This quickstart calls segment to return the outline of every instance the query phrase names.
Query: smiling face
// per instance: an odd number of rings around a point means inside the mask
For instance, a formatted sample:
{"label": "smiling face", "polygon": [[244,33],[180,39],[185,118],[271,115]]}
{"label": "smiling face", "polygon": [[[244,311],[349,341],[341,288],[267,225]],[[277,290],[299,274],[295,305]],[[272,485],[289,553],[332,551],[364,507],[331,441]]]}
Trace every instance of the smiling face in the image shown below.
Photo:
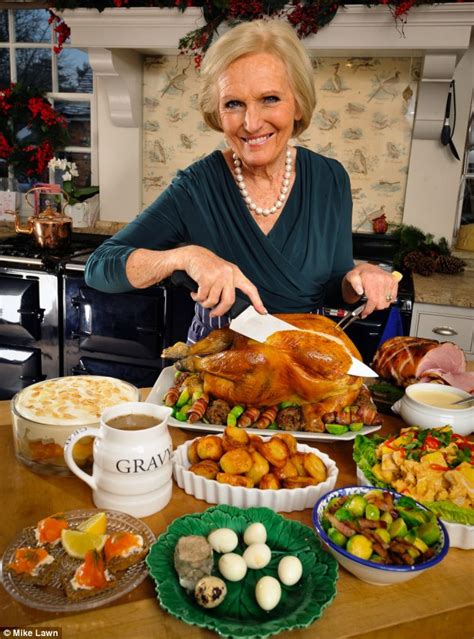
{"label": "smiling face", "polygon": [[218,79],[219,113],[223,131],[232,149],[246,166],[256,169],[263,167],[270,169],[282,164],[288,142],[292,134],[295,120],[301,119],[301,114],[290,85],[287,69],[281,59],[270,53],[259,53],[241,57],[228,66]]}

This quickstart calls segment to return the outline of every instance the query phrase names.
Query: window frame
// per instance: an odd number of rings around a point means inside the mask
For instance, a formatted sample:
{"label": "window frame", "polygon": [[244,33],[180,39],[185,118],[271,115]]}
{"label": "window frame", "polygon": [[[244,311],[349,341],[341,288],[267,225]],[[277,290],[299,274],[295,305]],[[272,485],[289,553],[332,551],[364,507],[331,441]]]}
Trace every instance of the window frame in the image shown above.
{"label": "window frame", "polygon": [[[16,49],[45,49],[51,52],[52,91],[45,92],[45,96],[54,104],[55,101],[90,102],[90,146],[84,147],[69,145],[62,150],[65,154],[72,153],[82,153],[90,155],[91,176],[90,176],[91,184],[99,184],[98,141],[97,90],[95,73],[93,73],[92,93],[59,92],[57,55],[62,55],[54,53],[54,48],[57,44],[57,38],[52,24],[50,42],[16,42],[15,15],[17,11],[49,10],[48,6],[43,3],[29,2],[22,6],[18,6],[21,3],[7,2],[0,9],[7,12],[8,22],[8,40],[0,43],[0,49],[6,49],[9,53],[10,82],[17,83],[17,70]],[[63,49],[76,49],[84,51],[88,54],[88,48],[76,47],[69,43],[63,43]]]}

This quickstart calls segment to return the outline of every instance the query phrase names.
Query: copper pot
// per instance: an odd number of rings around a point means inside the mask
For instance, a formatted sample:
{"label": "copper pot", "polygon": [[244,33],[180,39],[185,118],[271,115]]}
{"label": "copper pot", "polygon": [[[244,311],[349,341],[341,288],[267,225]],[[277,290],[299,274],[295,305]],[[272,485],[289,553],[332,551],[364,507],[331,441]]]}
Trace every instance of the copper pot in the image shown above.
{"label": "copper pot", "polygon": [[[72,218],[65,216],[61,211],[57,212],[49,202],[44,210],[31,216],[27,219],[26,226],[22,226],[19,213],[11,212],[15,214],[15,229],[17,233],[33,235],[38,246],[42,248],[51,249],[61,248],[69,244],[72,233]],[[40,189],[37,186],[26,193],[26,201],[34,208],[27,198],[29,194]],[[67,198],[67,194],[62,192],[63,195]]]}

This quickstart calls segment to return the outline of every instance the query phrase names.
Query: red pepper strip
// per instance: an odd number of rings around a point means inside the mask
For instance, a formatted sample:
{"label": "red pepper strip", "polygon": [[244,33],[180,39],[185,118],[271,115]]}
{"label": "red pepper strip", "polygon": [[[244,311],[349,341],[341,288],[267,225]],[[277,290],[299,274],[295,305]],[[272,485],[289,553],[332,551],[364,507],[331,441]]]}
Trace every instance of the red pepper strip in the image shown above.
{"label": "red pepper strip", "polygon": [[427,448],[434,449],[438,449],[441,445],[440,441],[436,438],[430,435],[428,435],[425,439],[424,444],[422,448],[422,450],[426,450]]}
{"label": "red pepper strip", "polygon": [[382,445],[389,447],[387,448],[396,449],[390,444],[395,440],[395,436],[392,436],[386,440]]}
{"label": "red pepper strip", "polygon": [[434,470],[437,471],[444,472],[449,470],[449,468],[448,466],[444,466],[437,464],[431,464],[430,463],[429,468]]}

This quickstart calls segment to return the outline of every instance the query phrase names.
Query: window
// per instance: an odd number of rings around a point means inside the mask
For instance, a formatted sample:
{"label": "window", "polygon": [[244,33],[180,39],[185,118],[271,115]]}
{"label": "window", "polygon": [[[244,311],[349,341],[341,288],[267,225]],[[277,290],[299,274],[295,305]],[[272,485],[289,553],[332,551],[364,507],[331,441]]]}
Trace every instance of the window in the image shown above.
{"label": "window", "polygon": [[67,41],[59,54],[55,54],[56,36],[53,26],[48,23],[50,13],[44,9],[10,9],[0,11],[0,87],[7,87],[12,82],[33,86],[45,92],[57,111],[61,112],[68,122],[69,144],[64,153],[68,160],[76,162],[79,170],[78,186],[83,186],[98,182],[96,173],[95,142],[96,135],[94,123],[95,115],[93,96],[93,74],[89,64],[87,52],[74,48]]}

